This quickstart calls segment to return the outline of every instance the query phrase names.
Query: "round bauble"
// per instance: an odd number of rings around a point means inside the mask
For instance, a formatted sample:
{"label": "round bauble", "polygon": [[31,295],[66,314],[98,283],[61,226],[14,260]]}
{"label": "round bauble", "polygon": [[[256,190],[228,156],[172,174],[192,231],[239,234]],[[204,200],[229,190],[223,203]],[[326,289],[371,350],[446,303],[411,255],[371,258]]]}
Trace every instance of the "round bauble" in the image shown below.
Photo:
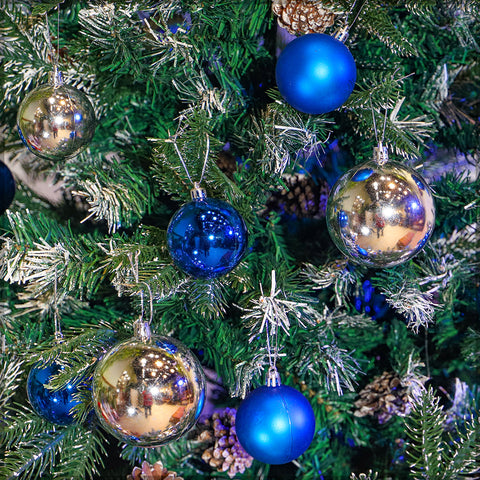
{"label": "round bauble", "polygon": [[285,385],[275,386],[262,386],[252,391],[240,405],[236,417],[236,432],[240,443],[247,453],[259,461],[270,464],[282,464],[287,463],[295,459],[305,452],[312,440],[315,432],[315,418],[313,410],[309,402],[300,392],[293,388]]}
{"label": "round bauble", "polygon": [[347,47],[340,41],[335,38],[325,34],[314,33],[298,37],[288,44],[279,56],[276,68],[276,80],[278,88],[287,103],[299,111],[310,114],[323,114],[334,110],[341,106],[349,97],[354,87],[356,79],[356,67],[354,59]]}
{"label": "round bauble", "polygon": [[175,213],[170,222],[167,232],[167,240],[168,248],[175,264],[183,271],[197,278],[213,278],[228,273],[241,261],[247,246],[248,234],[243,218],[230,204],[218,199],[203,198],[186,204]]}
{"label": "round bauble", "polygon": [[55,362],[47,366],[37,365],[33,367],[28,376],[27,383],[27,392],[30,403],[39,416],[55,424],[62,425],[66,425],[71,424],[75,421],[72,412],[73,407],[81,403],[74,399],[73,395],[78,391],[77,388],[78,383],[69,382],[59,390],[52,390],[45,388],[52,376],[56,375],[64,368]]}
{"label": "round bauble", "polygon": [[128,444],[144,447],[154,447],[163,445],[180,437],[193,427],[201,412],[205,396],[205,377],[199,361],[183,344],[171,338],[152,335],[148,343],[137,339],[131,339],[117,345],[99,361],[94,374],[92,388],[93,399],[96,413],[105,430]]}
{"label": "round bauble", "polygon": [[340,178],[331,190],[327,205],[327,225],[331,238],[340,250],[354,262],[362,265],[376,267],[389,267],[405,262],[419,252],[431,235],[435,224],[435,211],[433,197],[427,184],[417,172],[399,163],[389,161],[381,166],[375,161],[369,161],[349,171]]}
{"label": "round bauble", "polygon": [[15,194],[15,182],[12,174],[8,167],[4,163],[0,161],[0,216],[8,209],[12,202]]}
{"label": "round bauble", "polygon": [[88,145],[94,134],[96,124],[94,110],[87,96],[76,88],[62,84],[58,85],[53,83],[39,86],[29,93],[21,103],[17,117],[17,125],[20,137],[30,151],[43,159],[56,161],[77,155]]}

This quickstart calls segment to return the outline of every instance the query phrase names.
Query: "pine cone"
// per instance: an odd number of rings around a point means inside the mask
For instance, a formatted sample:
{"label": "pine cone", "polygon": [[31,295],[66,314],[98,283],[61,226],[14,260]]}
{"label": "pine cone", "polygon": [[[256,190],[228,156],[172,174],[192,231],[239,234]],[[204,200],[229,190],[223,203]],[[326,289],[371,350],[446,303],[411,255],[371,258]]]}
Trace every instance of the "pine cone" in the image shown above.
{"label": "pine cone", "polygon": [[278,24],[292,34],[322,33],[329,27],[333,25],[336,14],[337,13],[323,6],[319,0],[273,0],[272,6],[272,10],[278,17]]}
{"label": "pine cone", "polygon": [[395,415],[404,416],[410,411],[410,406],[408,394],[408,388],[401,383],[401,379],[393,372],[383,372],[383,375],[378,376],[359,393],[360,397],[354,404],[358,409],[353,414],[358,417],[363,417],[369,415],[376,417],[381,425],[385,423]]}
{"label": "pine cone", "polygon": [[231,479],[238,473],[244,473],[246,469],[251,466],[253,459],[250,455],[248,455],[240,444],[236,435],[235,422],[236,410],[228,408],[223,411],[214,413],[211,418],[207,420],[199,427],[203,429],[196,439],[208,445],[202,455],[202,459],[212,467],[221,472],[226,472]]}
{"label": "pine cone", "polygon": [[132,474],[127,476],[127,480],[183,480],[183,477],[179,477],[175,472],[169,471],[165,468],[163,466],[162,462],[159,461],[152,465],[145,461],[144,461],[141,468],[137,467],[134,467]]}
{"label": "pine cone", "polygon": [[301,218],[321,218],[325,217],[326,205],[329,192],[329,187],[327,181],[316,181],[312,178],[298,173],[293,175],[285,175],[283,178],[288,188],[272,194],[266,203],[267,209]]}

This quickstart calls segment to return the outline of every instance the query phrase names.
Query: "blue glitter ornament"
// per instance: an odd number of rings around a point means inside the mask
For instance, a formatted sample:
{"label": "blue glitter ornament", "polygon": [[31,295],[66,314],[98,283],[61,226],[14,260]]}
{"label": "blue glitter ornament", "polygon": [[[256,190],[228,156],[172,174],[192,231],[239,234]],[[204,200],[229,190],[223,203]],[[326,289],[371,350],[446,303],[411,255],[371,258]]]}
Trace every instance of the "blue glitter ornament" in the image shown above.
{"label": "blue glitter ornament", "polygon": [[243,256],[247,245],[248,234],[244,221],[238,212],[229,204],[221,200],[206,198],[202,190],[193,190],[200,196],[179,209],[171,219],[167,232],[167,242],[170,253],[176,265],[185,272],[197,278],[213,278],[228,273],[239,263]]}
{"label": "blue glitter ornament", "polygon": [[15,193],[15,182],[11,172],[7,166],[2,162],[0,160],[0,215],[4,213],[8,208],[13,200]]}
{"label": "blue glitter ornament", "polygon": [[49,421],[58,425],[67,425],[75,422],[71,409],[81,402],[73,399],[73,394],[77,392],[77,384],[69,382],[63,388],[54,391],[46,388],[52,376],[57,375],[62,368],[58,363],[53,363],[45,367],[40,365],[33,367],[29,374],[27,382],[27,390],[28,398],[33,408],[38,415]]}
{"label": "blue glitter ornament", "polygon": [[349,97],[354,87],[356,79],[356,67],[354,59],[347,47],[340,40],[325,34],[314,33],[304,35],[295,39],[287,45],[280,55],[276,67],[276,79],[278,88],[287,103],[299,111],[310,114],[323,114],[334,110],[341,106]]}
{"label": "blue glitter ornament", "polygon": [[254,458],[267,464],[282,464],[287,463],[295,459],[305,452],[312,440],[315,432],[315,419],[313,409],[305,396],[295,389],[284,385],[277,386],[262,386],[252,391],[240,405],[236,417],[236,433],[242,447]]}

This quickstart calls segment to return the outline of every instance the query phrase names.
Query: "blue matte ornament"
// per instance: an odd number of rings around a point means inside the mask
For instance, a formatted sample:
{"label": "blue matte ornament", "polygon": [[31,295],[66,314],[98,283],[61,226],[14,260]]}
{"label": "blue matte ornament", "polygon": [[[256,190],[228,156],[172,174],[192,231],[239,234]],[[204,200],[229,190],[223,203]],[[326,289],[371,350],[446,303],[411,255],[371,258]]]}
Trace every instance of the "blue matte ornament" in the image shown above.
{"label": "blue matte ornament", "polygon": [[0,216],[8,209],[10,205],[13,200],[15,193],[15,182],[11,172],[7,166],[2,162],[0,160]]}
{"label": "blue matte ornament", "polygon": [[193,191],[197,197],[179,209],[171,219],[167,232],[167,240],[168,248],[175,264],[183,271],[197,278],[214,278],[225,274],[232,270],[241,260],[246,250],[248,234],[244,221],[238,212],[229,204],[221,200],[206,198],[203,190],[199,189]]}
{"label": "blue matte ornament", "polygon": [[354,87],[356,79],[356,66],[352,55],[342,41],[325,34],[313,33],[304,35],[295,39],[287,45],[280,55],[276,67],[276,79],[278,88],[287,103],[299,111],[310,114],[323,114],[339,108],[349,97]]}
{"label": "blue matte ornament", "polygon": [[285,464],[302,455],[309,446],[313,439],[315,431],[315,416],[312,408],[305,396],[295,389],[285,385],[263,386],[252,391],[240,405],[236,417],[236,432],[240,443],[247,453],[259,461],[269,464]]}
{"label": "blue matte ornament", "polygon": [[69,382],[65,386],[58,390],[52,390],[45,388],[52,376],[57,375],[62,368],[58,363],[53,363],[45,367],[40,365],[34,366],[29,374],[27,382],[27,388],[28,398],[33,408],[37,414],[50,422],[59,425],[65,425],[72,424],[75,420],[71,412],[72,408],[81,403],[72,397],[77,391],[77,384]]}

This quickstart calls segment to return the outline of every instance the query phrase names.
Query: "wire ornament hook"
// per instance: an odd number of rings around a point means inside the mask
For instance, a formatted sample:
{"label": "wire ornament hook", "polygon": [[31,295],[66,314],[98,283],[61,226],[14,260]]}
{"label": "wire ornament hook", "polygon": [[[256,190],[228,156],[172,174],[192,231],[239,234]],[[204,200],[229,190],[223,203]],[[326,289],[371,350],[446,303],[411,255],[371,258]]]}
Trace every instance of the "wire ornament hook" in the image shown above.
{"label": "wire ornament hook", "polygon": [[57,88],[63,84],[63,78],[59,68],[60,37],[60,5],[63,1],[56,6],[57,12],[57,47],[55,51],[51,38],[51,32],[49,24],[47,11],[45,12],[46,36],[48,47],[50,51],[50,61],[52,65],[52,71],[50,75],[50,82],[53,84],[54,88]]}
{"label": "wire ornament hook", "polygon": [[198,182],[193,180],[191,176],[185,161],[177,144],[177,138],[180,132],[180,127],[181,117],[180,119],[179,126],[176,132],[171,141],[189,180],[192,184],[194,188],[192,191],[192,199],[198,199],[205,198],[206,195],[204,190],[200,186],[203,180],[210,150],[210,138],[207,132],[206,135],[206,145],[205,158],[202,167],[200,178]]}
{"label": "wire ornament hook", "polygon": [[385,164],[389,160],[388,151],[388,147],[383,145],[386,129],[388,108],[385,107],[384,121],[381,140],[378,140],[378,132],[376,122],[375,110],[373,106],[371,94],[369,98],[374,129],[375,139],[378,145],[374,149],[373,155],[373,159],[377,164],[381,166]]}
{"label": "wire ornament hook", "polygon": [[[150,287],[145,281],[142,285],[146,285],[149,291],[150,301],[150,317],[148,321],[145,321],[144,316],[144,289],[142,288],[139,293],[140,297],[140,316],[133,322],[134,334],[135,337],[144,343],[148,343],[151,339],[151,330],[150,326],[153,319],[153,295]],[[139,277],[139,261],[140,251],[135,251],[135,257],[133,258],[131,252],[128,256],[130,261],[133,276],[136,283],[138,286],[140,284]]]}
{"label": "wire ornament hook", "polygon": [[[271,322],[266,322],[266,327],[265,327],[267,338],[267,351],[269,363],[269,369],[266,382],[267,386],[275,387],[281,385],[280,375],[279,375],[276,364],[279,355],[278,352],[279,348],[278,341],[278,326],[274,324],[271,332],[268,324]],[[270,296],[273,297],[279,292],[276,292],[276,274],[275,270],[272,270],[271,277],[272,275]],[[273,353],[272,350],[272,346],[270,340],[270,336],[274,338]],[[262,294],[261,300],[263,297],[263,289],[261,285],[260,286]]]}
{"label": "wire ornament hook", "polygon": [[56,343],[61,343],[64,337],[61,331],[61,327],[59,318],[58,303],[58,295],[57,297],[58,286],[57,267],[55,264],[54,273],[54,287],[53,300],[54,306],[53,304],[54,327],[54,337]]}

